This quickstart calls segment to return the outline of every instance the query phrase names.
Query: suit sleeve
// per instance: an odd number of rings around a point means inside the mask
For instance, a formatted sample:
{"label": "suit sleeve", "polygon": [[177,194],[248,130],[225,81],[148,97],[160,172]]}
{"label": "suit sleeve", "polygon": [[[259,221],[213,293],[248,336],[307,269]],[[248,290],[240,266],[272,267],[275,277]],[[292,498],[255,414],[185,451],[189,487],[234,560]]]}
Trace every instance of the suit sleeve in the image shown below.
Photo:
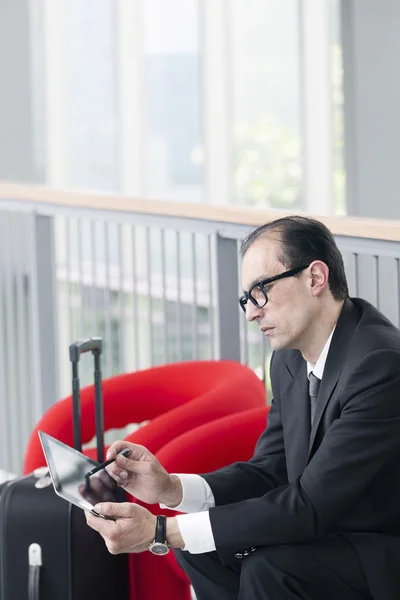
{"label": "suit sleeve", "polygon": [[270,490],[261,497],[210,509],[210,518],[217,550],[222,560],[230,560],[235,552],[251,546],[304,542],[335,532],[336,525],[343,514],[356,503],[361,494],[379,472],[400,450],[400,404],[399,400],[400,378],[400,353],[392,350],[377,350],[364,357],[347,383],[345,390],[345,401],[340,418],[336,419],[325,434],[320,446],[300,478],[286,485]]}
{"label": "suit sleeve", "polygon": [[[210,486],[213,493],[216,506],[239,502],[246,499],[262,496],[268,491],[288,483],[283,435],[279,403],[272,400],[271,406],[268,416],[266,429],[258,440],[254,455],[248,462],[237,462],[208,474],[202,475]],[[270,369],[272,382],[276,377],[276,367],[273,353]]]}

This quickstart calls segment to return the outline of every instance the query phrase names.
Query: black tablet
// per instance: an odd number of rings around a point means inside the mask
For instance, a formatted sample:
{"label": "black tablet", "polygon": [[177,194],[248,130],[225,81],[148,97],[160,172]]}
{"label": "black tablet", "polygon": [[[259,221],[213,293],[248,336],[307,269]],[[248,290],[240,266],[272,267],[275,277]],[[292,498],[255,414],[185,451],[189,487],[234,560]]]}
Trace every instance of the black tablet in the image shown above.
{"label": "black tablet", "polygon": [[55,492],[61,497],[73,504],[96,515],[101,516],[93,510],[93,506],[100,502],[120,502],[125,500],[124,492],[104,469],[88,477],[88,474],[98,463],[90,459],[80,452],[70,447],[42,431],[38,431],[39,436],[48,466]]}

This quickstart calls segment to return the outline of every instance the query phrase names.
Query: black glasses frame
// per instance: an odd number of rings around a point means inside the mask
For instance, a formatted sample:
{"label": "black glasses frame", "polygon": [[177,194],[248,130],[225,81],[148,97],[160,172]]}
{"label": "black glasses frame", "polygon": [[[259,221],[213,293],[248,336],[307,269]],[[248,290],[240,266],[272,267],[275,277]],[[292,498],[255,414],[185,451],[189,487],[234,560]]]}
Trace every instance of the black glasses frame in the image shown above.
{"label": "black glasses frame", "polygon": [[[306,269],[310,265],[304,265],[289,270],[277,275],[260,281],[255,283],[252,287],[239,298],[239,304],[243,311],[246,312],[246,305],[249,300],[258,308],[263,308],[267,304],[268,300],[267,293],[265,287],[270,284],[281,279],[294,276],[295,275]],[[258,303],[256,299],[252,297],[252,291],[258,287],[263,294],[265,299],[265,302],[261,304]]]}

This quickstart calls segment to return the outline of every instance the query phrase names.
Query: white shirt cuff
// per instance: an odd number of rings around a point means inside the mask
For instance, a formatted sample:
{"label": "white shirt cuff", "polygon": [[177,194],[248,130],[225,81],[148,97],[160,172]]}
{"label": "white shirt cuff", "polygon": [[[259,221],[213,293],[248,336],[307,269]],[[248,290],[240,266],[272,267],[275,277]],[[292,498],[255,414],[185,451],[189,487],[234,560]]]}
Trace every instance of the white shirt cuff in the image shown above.
{"label": "white shirt cuff", "polygon": [[215,500],[210,487],[202,476],[195,474],[175,474],[180,480],[182,485],[183,497],[181,504],[175,507],[170,507],[160,504],[160,507],[187,513],[196,513],[206,511],[215,505]]}
{"label": "white shirt cuff", "polygon": [[201,512],[176,516],[181,534],[185,544],[183,550],[187,551],[193,554],[197,554],[209,552],[216,550],[209,514],[209,510],[205,512]]}

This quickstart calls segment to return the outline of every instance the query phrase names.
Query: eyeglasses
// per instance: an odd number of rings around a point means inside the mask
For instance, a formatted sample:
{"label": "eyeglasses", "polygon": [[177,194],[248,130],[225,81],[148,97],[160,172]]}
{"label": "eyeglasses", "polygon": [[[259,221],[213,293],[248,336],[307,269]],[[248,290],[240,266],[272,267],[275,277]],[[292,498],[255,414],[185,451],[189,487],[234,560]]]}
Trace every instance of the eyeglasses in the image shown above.
{"label": "eyeglasses", "polygon": [[304,265],[289,270],[277,275],[255,283],[248,292],[245,292],[239,299],[240,306],[245,313],[246,311],[246,307],[249,300],[258,308],[264,307],[268,303],[268,298],[266,288],[269,284],[284,278],[291,277],[306,269],[310,265]]}

